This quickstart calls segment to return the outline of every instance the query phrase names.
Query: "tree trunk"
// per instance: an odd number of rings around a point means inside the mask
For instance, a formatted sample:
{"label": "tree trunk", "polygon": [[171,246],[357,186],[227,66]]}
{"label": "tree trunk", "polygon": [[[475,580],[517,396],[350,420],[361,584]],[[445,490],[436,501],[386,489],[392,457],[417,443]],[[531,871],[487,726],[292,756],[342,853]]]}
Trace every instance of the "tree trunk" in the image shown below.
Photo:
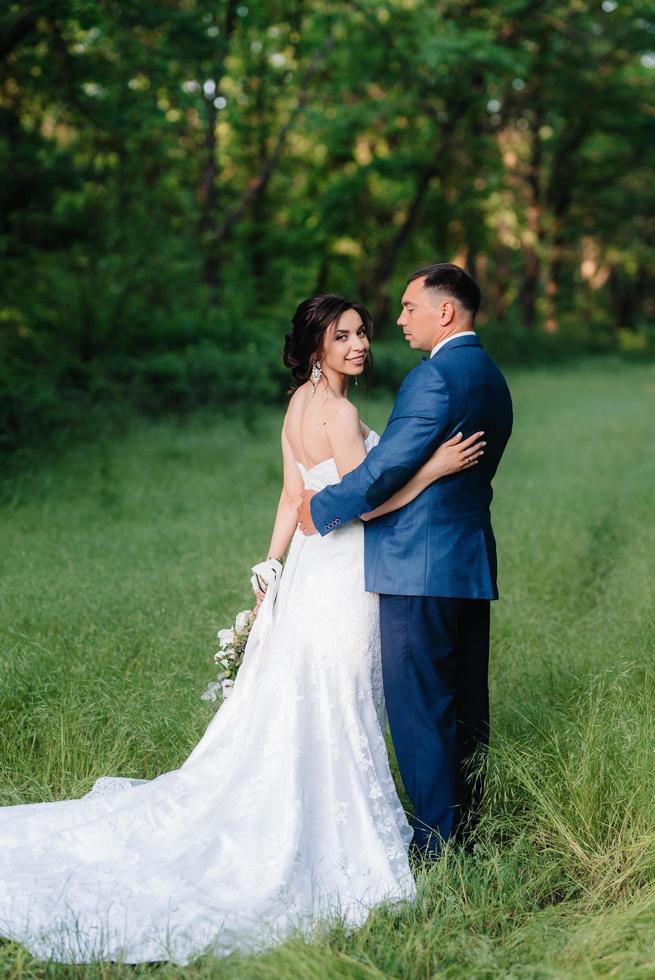
{"label": "tree trunk", "polygon": [[234,226],[263,194],[273,174],[281,162],[288,138],[298,118],[305,109],[309,96],[309,86],[315,74],[336,43],[335,38],[328,38],[311,60],[299,83],[299,96],[287,122],[280,130],[275,147],[258,176],[249,182],[248,186],[241,199],[225,217],[222,223],[216,230],[216,241],[220,242],[225,240]]}
{"label": "tree trunk", "polygon": [[535,117],[531,132],[530,160],[526,179],[529,193],[529,203],[527,208],[526,217],[530,236],[523,246],[523,268],[522,279],[519,291],[519,303],[523,324],[530,329],[534,328],[536,320],[536,309],[538,297],[541,266],[540,250],[543,239],[543,205],[541,189],[542,147],[539,131],[546,116],[542,105],[539,100],[535,106]]}
{"label": "tree trunk", "polygon": [[493,311],[493,316],[496,321],[501,322],[505,320],[508,302],[507,298],[510,284],[510,250],[506,245],[498,244],[494,259],[494,274],[491,286],[491,307]]}
{"label": "tree trunk", "polygon": [[558,299],[565,272],[565,219],[572,203],[574,186],[579,165],[579,150],[589,127],[589,116],[581,116],[567,127],[555,154],[545,199],[550,211],[552,226],[548,259],[549,263],[546,289],[547,311],[545,329],[553,334],[559,327],[559,306]]}
{"label": "tree trunk", "polygon": [[[251,219],[248,231],[248,243],[253,279],[261,286],[264,282],[268,267],[270,235],[268,224],[267,190],[265,186],[254,200],[251,212]],[[261,173],[265,166],[268,154],[268,129],[266,121],[266,110],[265,97],[267,85],[261,82],[265,77],[265,72],[260,68],[260,83],[256,90],[255,103],[255,117],[257,121],[257,130],[255,138],[255,155],[257,170]]]}
{"label": "tree trunk", "polygon": [[[22,42],[35,28],[40,14],[36,9],[29,7],[17,15],[16,19],[10,24],[0,34],[0,59],[5,60]],[[41,14],[45,13],[47,11],[42,11]]]}
{"label": "tree trunk", "polygon": [[219,179],[217,153],[216,124],[217,112],[214,101],[219,91],[224,72],[224,65],[235,24],[237,5],[238,0],[228,0],[224,23],[221,28],[221,41],[213,71],[215,87],[213,94],[206,96],[203,92],[205,115],[204,162],[202,168],[199,192],[201,207],[200,228],[204,253],[203,272],[203,281],[215,293],[219,286],[220,252],[217,217],[219,202]]}
{"label": "tree trunk", "polygon": [[217,145],[216,136],[216,109],[212,101],[205,99],[205,153],[200,186],[201,214],[200,227],[204,248],[203,279],[206,285],[213,289],[218,288],[219,254],[215,239],[216,229],[216,212],[218,201],[218,168],[216,154]]}
{"label": "tree trunk", "polygon": [[316,277],[314,288],[314,294],[325,292],[327,288],[327,284],[329,280],[329,259],[327,247],[324,247],[321,254],[320,262]]}
{"label": "tree trunk", "polygon": [[540,259],[536,247],[531,244],[524,246],[523,272],[519,292],[519,302],[523,324],[530,329],[534,328],[536,317],[536,306],[538,297],[540,270]]}
{"label": "tree trunk", "polygon": [[431,182],[438,172],[437,166],[433,163],[425,168],[419,177],[414,194],[402,223],[387,248],[380,257],[374,269],[372,278],[373,296],[373,316],[378,336],[384,335],[390,316],[391,302],[388,290],[388,283],[394,269],[398,255],[411,233],[416,223]]}

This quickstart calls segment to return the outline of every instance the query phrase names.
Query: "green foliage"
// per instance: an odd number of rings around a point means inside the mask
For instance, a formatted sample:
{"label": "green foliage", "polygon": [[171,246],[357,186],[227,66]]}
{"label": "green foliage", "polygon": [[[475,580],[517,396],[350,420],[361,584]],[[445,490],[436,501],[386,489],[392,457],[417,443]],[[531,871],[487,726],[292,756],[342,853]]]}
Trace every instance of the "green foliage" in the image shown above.
{"label": "green foliage", "polygon": [[[428,260],[456,260],[477,274],[485,297],[480,323],[505,361],[549,359],[563,351],[620,350],[632,357],[652,354],[655,289],[653,167],[653,20],[651,6],[639,0],[603,3],[506,1],[485,7],[444,0],[356,0],[343,6],[281,0],[273,4],[179,0],[100,4],[76,0],[7,3],[0,14],[0,279],[1,445],[8,450],[51,432],[101,400],[136,401],[152,412],[180,405],[228,403],[245,392],[267,398],[281,387],[278,352],[292,312],[301,297],[330,288],[370,304],[380,337],[389,335],[407,272]],[[250,370],[254,344],[264,370]]]}
{"label": "green foliage", "polygon": [[[655,783],[651,761],[655,720],[653,581],[655,463],[650,452],[655,369],[611,359],[513,374],[517,426],[495,485],[494,521],[499,543],[501,600],[493,609],[491,686],[493,735],[485,809],[474,855],[451,851],[437,865],[419,869],[419,899],[406,909],[377,909],[359,932],[326,926],[310,944],[295,940],[258,957],[200,961],[187,968],[158,965],[156,975],[168,978],[407,978],[439,976],[483,980],[501,976],[551,980],[614,976],[647,980],[655,971]],[[213,714],[199,698],[211,665],[215,634],[249,598],[249,566],[265,553],[282,473],[277,444],[281,412],[265,411],[242,421],[195,417],[183,423],[133,421],[122,435],[71,448],[47,466],[35,460],[7,485],[7,502],[0,511],[2,604],[0,800],[5,804],[77,796],[102,773],[152,777],[181,763]],[[66,977],[115,978],[150,974],[152,967],[99,964],[76,968],[37,963],[15,945],[0,946],[0,974],[24,980]],[[381,430],[392,401],[363,397],[366,422]]]}

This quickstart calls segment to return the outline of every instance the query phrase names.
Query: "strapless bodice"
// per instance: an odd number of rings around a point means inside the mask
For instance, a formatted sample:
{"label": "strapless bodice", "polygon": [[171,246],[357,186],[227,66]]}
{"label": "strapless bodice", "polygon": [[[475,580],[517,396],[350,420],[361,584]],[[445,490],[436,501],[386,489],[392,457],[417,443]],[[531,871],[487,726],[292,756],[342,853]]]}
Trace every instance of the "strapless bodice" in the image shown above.
{"label": "strapless bodice", "polygon": [[[304,487],[318,492],[326,486],[340,482],[340,478],[334,458],[330,457],[310,468],[305,468],[300,462],[296,461],[303,479]],[[364,440],[367,454],[379,441],[379,435],[372,429]]]}

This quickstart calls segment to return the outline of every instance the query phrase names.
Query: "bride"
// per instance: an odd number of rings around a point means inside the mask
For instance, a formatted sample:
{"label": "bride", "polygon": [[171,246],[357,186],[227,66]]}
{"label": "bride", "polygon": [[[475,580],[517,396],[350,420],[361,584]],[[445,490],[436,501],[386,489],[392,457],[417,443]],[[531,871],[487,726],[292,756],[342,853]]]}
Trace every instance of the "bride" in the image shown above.
{"label": "bride", "polygon": [[[319,490],[359,464],[379,437],[362,425],[348,395],[348,381],[363,374],[369,352],[371,317],[361,305],[332,295],[318,295],[299,304],[283,355],[296,383],[281,431],[284,480],[268,556],[287,559],[278,587],[258,596],[261,606],[233,692],[209,725],[204,736],[180,768],[147,782],[105,777],[82,799],[0,808],[0,936],[22,943],[36,956],[61,961],[122,960],[129,963],[166,960],[184,964],[203,953],[253,952],[331,916],[350,925],[360,925],[375,904],[411,899],[415,890],[407,856],[411,833],[393,783],[385,746],[377,596],[363,591],[363,523],[354,521],[326,537],[304,537],[296,526],[296,506],[304,488]],[[403,506],[436,479],[473,464],[481,446],[461,437],[443,445],[403,489],[364,520]]]}

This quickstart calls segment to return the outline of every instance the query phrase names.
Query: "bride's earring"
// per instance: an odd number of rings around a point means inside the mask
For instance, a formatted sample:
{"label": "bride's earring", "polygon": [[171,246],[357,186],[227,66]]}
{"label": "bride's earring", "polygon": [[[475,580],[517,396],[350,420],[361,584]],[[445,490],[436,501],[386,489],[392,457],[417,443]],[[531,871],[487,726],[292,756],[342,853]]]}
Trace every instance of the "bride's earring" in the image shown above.
{"label": "bride's earring", "polygon": [[319,361],[316,361],[313,365],[310,377],[310,380],[315,390],[320,381],[322,376],[321,366]]}

